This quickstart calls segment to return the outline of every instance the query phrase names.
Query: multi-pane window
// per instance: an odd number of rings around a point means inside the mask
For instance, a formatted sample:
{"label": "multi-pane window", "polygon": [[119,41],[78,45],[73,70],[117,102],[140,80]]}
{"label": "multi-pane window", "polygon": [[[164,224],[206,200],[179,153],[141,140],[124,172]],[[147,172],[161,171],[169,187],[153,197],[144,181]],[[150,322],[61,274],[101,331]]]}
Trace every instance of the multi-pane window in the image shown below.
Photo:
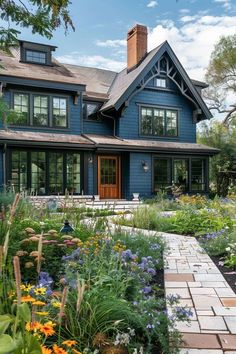
{"label": "multi-pane window", "polygon": [[16,124],[19,125],[26,125],[28,124],[29,116],[29,96],[28,94],[18,93],[14,93],[13,98],[13,108],[16,114]]}
{"label": "multi-pane window", "polygon": [[156,78],[155,81],[155,86],[158,87],[162,88],[166,88],[166,79],[158,78]]}
{"label": "multi-pane window", "polygon": [[140,131],[141,135],[158,136],[168,136],[172,137],[177,136],[177,111],[173,110],[161,109],[153,107],[141,107],[141,118]]}
{"label": "multi-pane window", "polygon": [[16,118],[12,124],[17,125],[28,125],[40,127],[67,128],[68,124],[68,97],[56,97],[52,95],[39,94],[29,93],[23,93],[13,92],[13,108],[16,114]]}
{"label": "multi-pane window", "polygon": [[58,127],[66,127],[67,125],[67,102],[66,98],[54,97],[53,98],[53,126]]}
{"label": "multi-pane window", "polygon": [[46,53],[44,52],[30,50],[26,50],[25,55],[25,60],[28,62],[43,64],[46,64]]}
{"label": "multi-pane window", "polygon": [[33,125],[38,126],[47,126],[48,124],[48,97],[46,96],[38,95],[33,97]]}
{"label": "multi-pane window", "polygon": [[99,118],[97,114],[98,110],[100,109],[102,104],[99,102],[84,102],[83,105],[83,118],[88,120],[99,121]]}
{"label": "multi-pane window", "polygon": [[206,189],[206,159],[202,158],[189,157],[184,158],[180,157],[179,158],[163,157],[155,157],[153,162],[153,166],[154,186],[153,185],[154,192],[164,189],[169,186],[170,186],[172,182],[176,185],[181,187],[182,191],[204,192]]}
{"label": "multi-pane window", "polygon": [[17,192],[26,190],[33,195],[58,194],[64,194],[66,189],[70,193],[77,194],[81,194],[81,155],[77,152],[45,151],[37,150],[33,151],[15,150],[11,150],[9,157],[9,165],[8,180]]}
{"label": "multi-pane window", "polygon": [[205,183],[206,183],[205,178],[205,160],[198,158],[193,158],[191,162],[191,178],[192,190],[195,191],[204,191],[206,186]]}

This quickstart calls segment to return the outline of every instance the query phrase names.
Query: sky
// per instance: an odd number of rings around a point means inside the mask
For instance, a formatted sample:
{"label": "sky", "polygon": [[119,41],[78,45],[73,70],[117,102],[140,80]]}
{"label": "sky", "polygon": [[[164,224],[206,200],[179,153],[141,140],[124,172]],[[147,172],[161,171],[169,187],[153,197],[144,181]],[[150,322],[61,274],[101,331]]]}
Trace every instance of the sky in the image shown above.
{"label": "sky", "polygon": [[137,23],[148,26],[148,49],[151,50],[167,39],[191,78],[200,80],[204,79],[205,72],[210,59],[210,55],[221,35],[231,35],[236,33],[236,0],[72,0],[70,8],[71,16],[75,26],[75,33],[71,29],[66,37],[62,28],[55,32],[52,40],[48,40],[37,35],[33,35],[28,29],[21,29],[21,39],[45,43],[49,43],[58,47],[55,53],[56,58],[63,62],[118,71],[124,68],[126,64],[126,39],[127,31]]}

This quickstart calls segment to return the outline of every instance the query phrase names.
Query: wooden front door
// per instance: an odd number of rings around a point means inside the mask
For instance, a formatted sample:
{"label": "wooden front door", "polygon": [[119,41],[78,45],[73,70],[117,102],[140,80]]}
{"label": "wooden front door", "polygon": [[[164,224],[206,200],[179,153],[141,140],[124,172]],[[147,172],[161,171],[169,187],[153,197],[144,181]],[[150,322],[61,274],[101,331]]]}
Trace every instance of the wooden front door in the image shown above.
{"label": "wooden front door", "polygon": [[98,156],[98,193],[102,199],[119,199],[120,197],[120,157],[118,156]]}

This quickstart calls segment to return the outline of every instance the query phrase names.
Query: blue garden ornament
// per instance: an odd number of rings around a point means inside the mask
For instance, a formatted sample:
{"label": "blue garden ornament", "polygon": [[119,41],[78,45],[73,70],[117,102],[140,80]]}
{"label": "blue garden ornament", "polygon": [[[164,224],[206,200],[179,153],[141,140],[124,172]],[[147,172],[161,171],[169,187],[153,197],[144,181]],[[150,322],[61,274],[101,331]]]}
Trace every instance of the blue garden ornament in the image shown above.
{"label": "blue garden ornament", "polygon": [[64,225],[61,229],[60,232],[66,234],[70,233],[74,231],[74,228],[70,225],[68,220],[66,220],[64,221]]}

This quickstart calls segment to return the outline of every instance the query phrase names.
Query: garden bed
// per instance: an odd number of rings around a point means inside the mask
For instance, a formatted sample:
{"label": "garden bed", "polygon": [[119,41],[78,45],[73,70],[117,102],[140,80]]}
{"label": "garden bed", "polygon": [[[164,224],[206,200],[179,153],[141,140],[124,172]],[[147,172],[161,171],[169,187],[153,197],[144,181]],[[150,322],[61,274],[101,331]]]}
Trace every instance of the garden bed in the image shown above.
{"label": "garden bed", "polygon": [[235,293],[236,295],[236,272],[234,269],[230,269],[222,265],[222,258],[220,257],[214,256],[210,256],[212,260],[217,267],[220,271],[232,289]]}

